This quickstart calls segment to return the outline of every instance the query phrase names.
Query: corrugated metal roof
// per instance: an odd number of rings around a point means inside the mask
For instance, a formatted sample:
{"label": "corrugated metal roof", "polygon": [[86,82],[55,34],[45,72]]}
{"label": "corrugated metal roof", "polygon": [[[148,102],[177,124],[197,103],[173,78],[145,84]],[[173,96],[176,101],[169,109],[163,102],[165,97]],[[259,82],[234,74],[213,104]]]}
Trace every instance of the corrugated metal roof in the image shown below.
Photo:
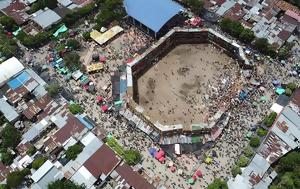
{"label": "corrugated metal roof", "polygon": [[17,119],[19,115],[11,105],[7,103],[4,99],[0,99],[0,110],[8,121],[11,122]]}
{"label": "corrugated metal roof", "polygon": [[174,1],[168,0],[124,0],[124,4],[127,14],[140,22],[155,32],[158,32],[168,21],[182,10],[184,10],[184,8],[180,5]]}
{"label": "corrugated metal roof", "polygon": [[33,22],[34,21],[38,24],[44,29],[47,28],[53,24],[54,24],[60,20],[61,20],[61,17],[56,13],[52,10],[50,9],[48,9],[44,11],[33,18]]}
{"label": "corrugated metal roof", "polygon": [[35,182],[37,182],[50,170],[54,165],[51,161],[47,160],[36,172],[32,174],[31,179]]}

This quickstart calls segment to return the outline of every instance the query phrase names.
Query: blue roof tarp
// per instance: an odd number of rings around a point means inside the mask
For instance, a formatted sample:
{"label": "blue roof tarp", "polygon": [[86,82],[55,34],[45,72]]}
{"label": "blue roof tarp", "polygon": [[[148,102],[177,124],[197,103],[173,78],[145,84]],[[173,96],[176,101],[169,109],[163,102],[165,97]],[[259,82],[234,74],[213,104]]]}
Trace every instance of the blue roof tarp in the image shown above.
{"label": "blue roof tarp", "polygon": [[15,78],[9,81],[8,84],[9,87],[14,90],[15,89],[19,88],[20,87],[24,84],[31,78],[29,74],[27,72],[23,72]]}
{"label": "blue roof tarp", "polygon": [[124,4],[127,14],[143,24],[152,30],[157,33],[168,21],[182,10],[185,10],[182,6],[175,2],[171,0],[124,0]]}
{"label": "blue roof tarp", "polygon": [[64,25],[62,25],[62,26],[52,35],[56,37],[61,33],[65,32],[69,29]]}

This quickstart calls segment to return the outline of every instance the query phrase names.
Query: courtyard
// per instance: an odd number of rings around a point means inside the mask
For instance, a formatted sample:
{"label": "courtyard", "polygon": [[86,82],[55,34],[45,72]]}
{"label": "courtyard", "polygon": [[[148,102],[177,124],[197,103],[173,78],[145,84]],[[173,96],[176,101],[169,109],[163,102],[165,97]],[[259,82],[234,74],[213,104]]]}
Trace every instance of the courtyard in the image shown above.
{"label": "courtyard", "polygon": [[224,89],[233,84],[238,77],[239,73],[239,65],[221,49],[211,44],[183,44],[176,47],[154,65],[137,80],[138,88],[138,102],[144,109],[144,114],[150,118],[153,123],[159,123],[163,125],[172,125],[181,124],[185,127],[189,127],[193,124],[207,123],[207,118],[211,116],[210,106],[215,105],[218,101],[210,102],[210,98],[216,95]]}

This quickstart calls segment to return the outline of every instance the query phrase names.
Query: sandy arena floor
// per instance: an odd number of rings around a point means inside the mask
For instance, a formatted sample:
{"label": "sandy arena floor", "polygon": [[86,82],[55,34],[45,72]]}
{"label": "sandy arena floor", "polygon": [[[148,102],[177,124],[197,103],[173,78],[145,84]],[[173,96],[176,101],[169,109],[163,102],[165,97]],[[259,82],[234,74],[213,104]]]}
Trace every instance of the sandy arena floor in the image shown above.
{"label": "sandy arena floor", "polygon": [[228,70],[238,70],[238,65],[233,63],[235,61],[213,45],[205,44],[199,44],[193,45],[189,44],[178,46],[143,75],[138,79],[139,103],[145,110],[146,115],[150,117],[153,122],[159,121],[163,125],[183,124],[185,126],[198,123],[203,123],[208,111],[208,107],[205,103],[205,96],[209,95],[209,91],[221,83],[224,76],[228,76]]}

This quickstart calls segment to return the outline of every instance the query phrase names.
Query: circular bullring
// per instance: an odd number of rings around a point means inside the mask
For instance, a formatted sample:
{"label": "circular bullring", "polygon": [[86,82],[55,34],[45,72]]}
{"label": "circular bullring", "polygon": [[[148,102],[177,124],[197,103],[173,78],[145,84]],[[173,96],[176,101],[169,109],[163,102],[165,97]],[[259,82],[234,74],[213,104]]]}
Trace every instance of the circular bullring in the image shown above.
{"label": "circular bullring", "polygon": [[127,70],[128,88],[127,92],[128,100],[128,107],[132,109],[140,117],[151,125],[156,130],[162,133],[179,132],[183,133],[210,132],[217,120],[226,110],[230,105],[231,95],[238,90],[239,76],[239,66],[249,66],[241,47],[233,41],[232,41],[210,29],[195,29],[191,30],[187,29],[175,28],[168,33],[144,53],[135,59],[132,63],[128,64]]}

